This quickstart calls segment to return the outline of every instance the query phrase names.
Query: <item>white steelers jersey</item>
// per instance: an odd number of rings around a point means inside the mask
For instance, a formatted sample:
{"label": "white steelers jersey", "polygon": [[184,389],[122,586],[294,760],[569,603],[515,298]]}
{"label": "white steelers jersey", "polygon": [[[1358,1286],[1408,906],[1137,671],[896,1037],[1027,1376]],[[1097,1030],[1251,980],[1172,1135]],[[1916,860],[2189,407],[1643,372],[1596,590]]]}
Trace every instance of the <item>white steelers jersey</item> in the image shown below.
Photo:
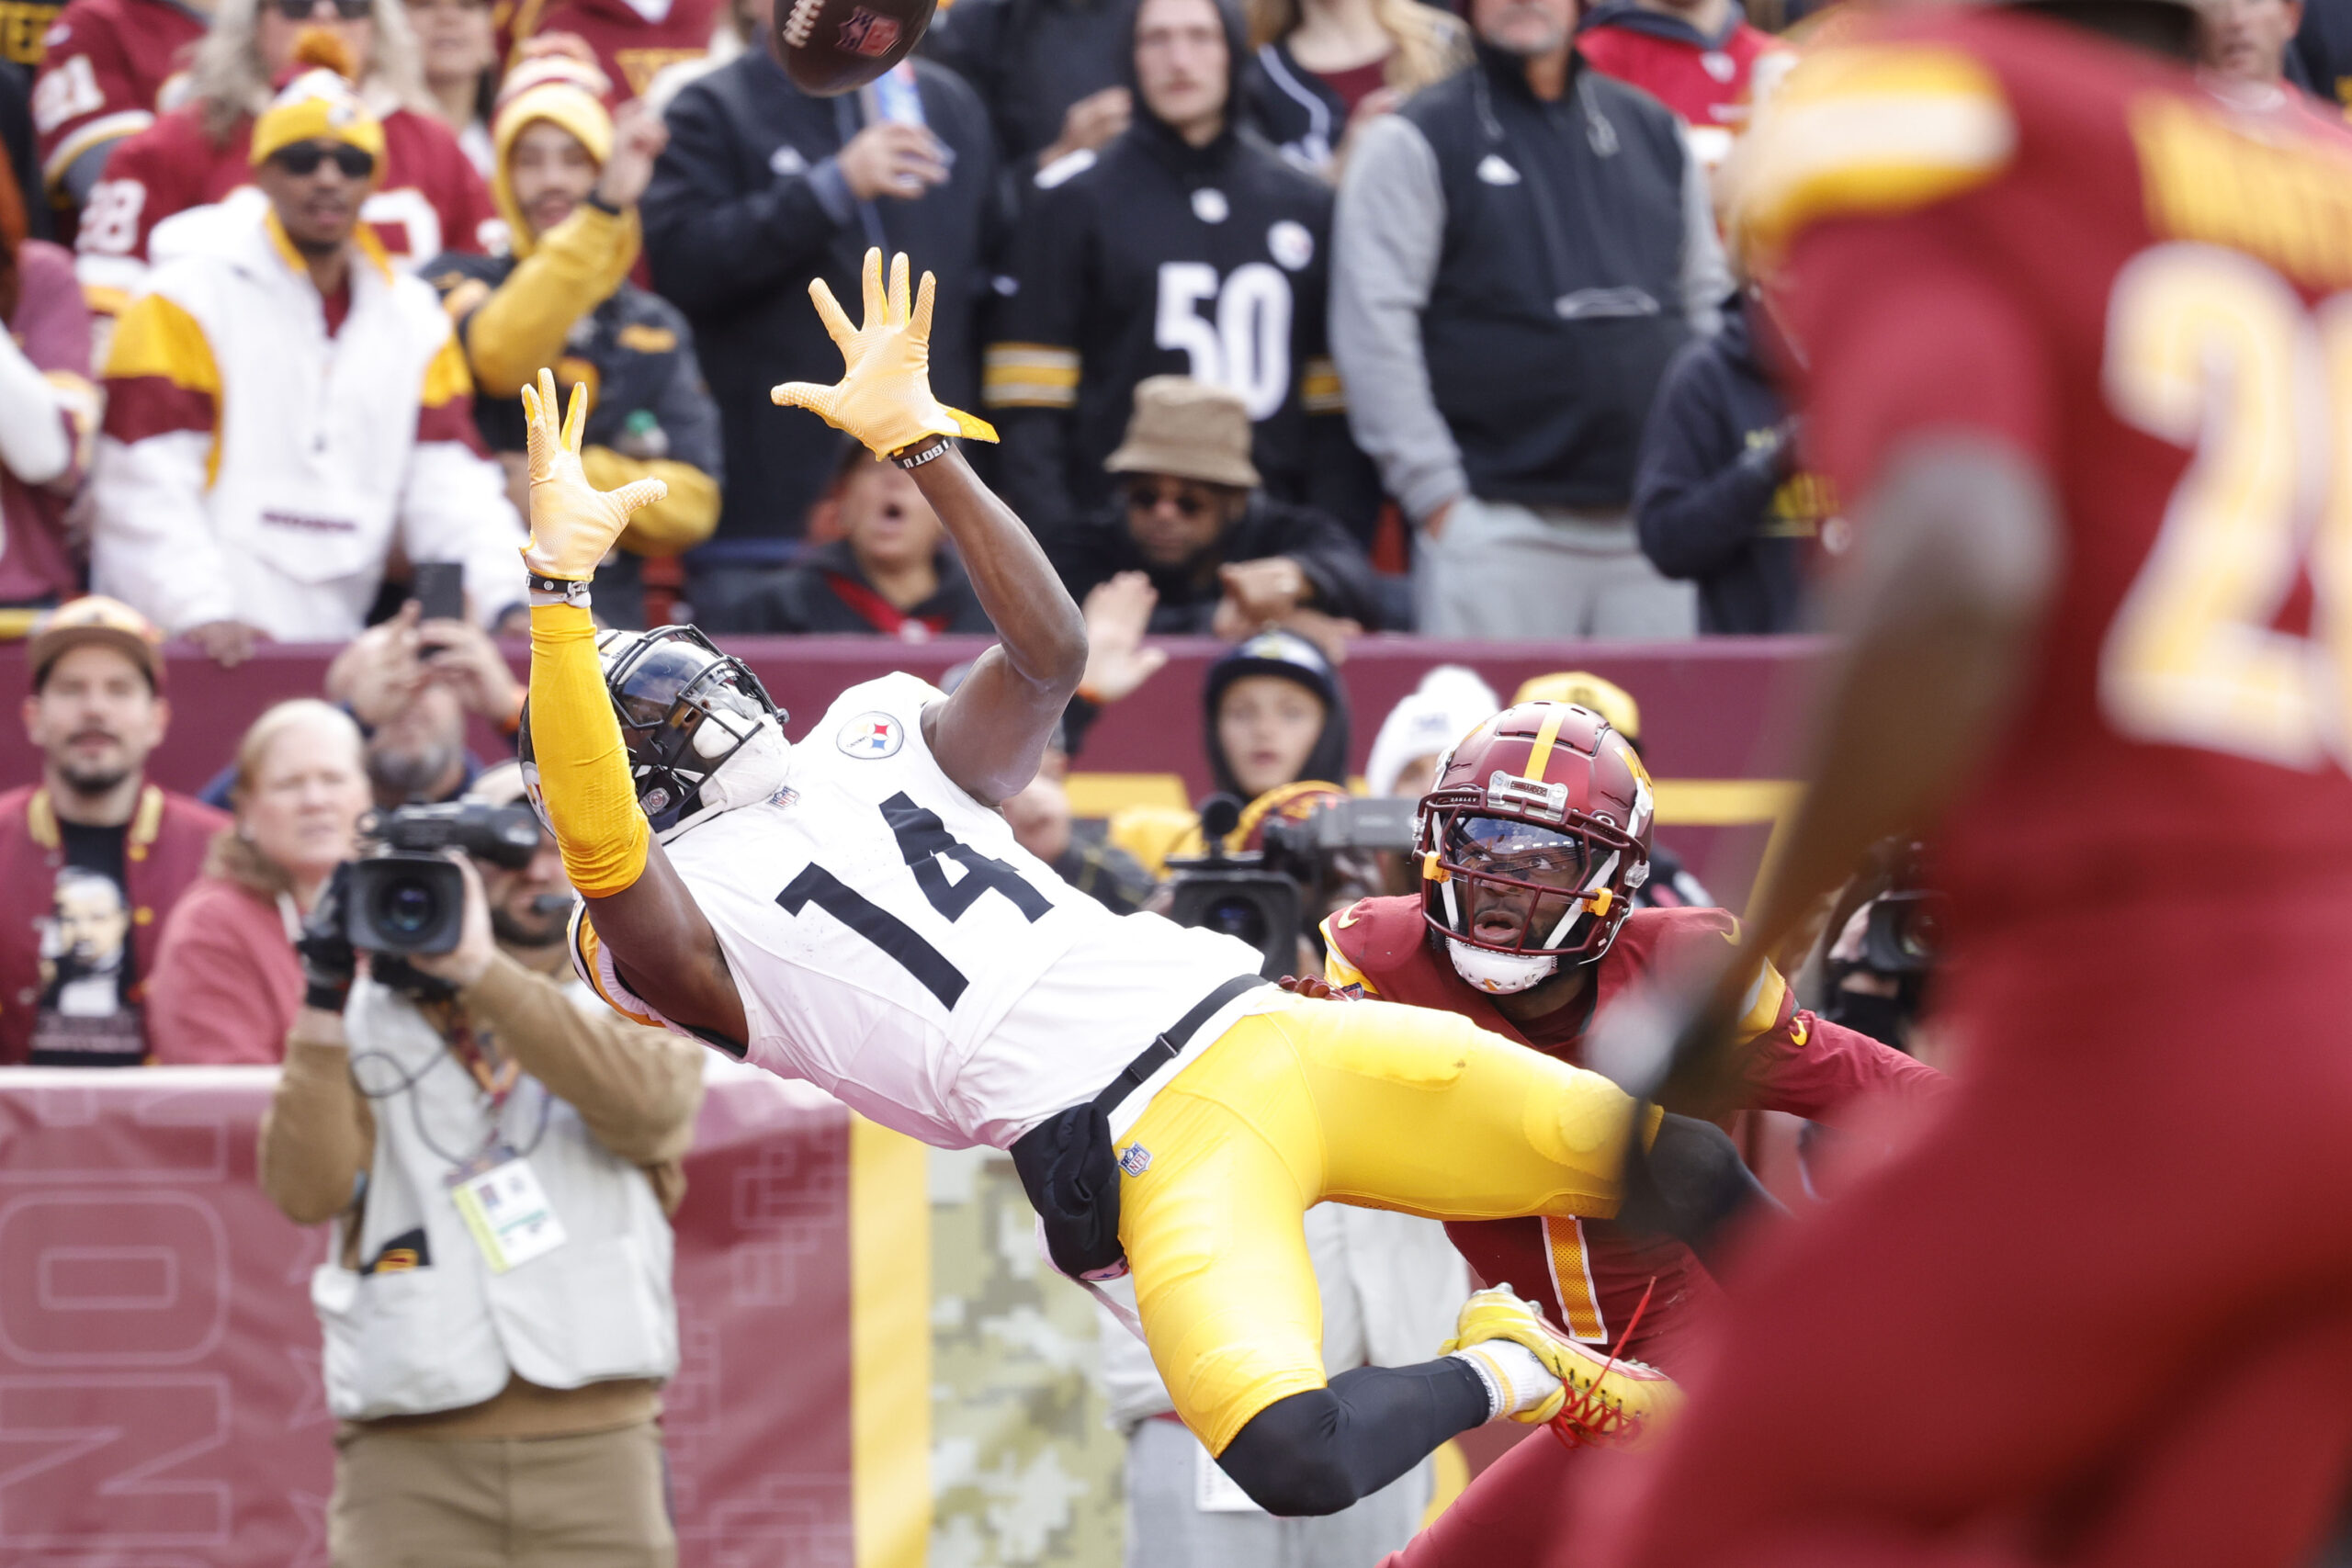
{"label": "white steelers jersey", "polygon": [[[1156,915],[1114,916],[1018,846],[1005,819],[946,778],[923,741],[919,715],[943,694],[913,675],[894,674],[847,690],[792,752],[785,786],[768,802],[720,813],[663,846],[715,931],[746,1010],[749,1061],[823,1089],[870,1119],[940,1147],[1007,1146],[1045,1116],[1096,1095],[1161,1032],[1227,979],[1258,970],[1260,954],[1233,937],[1180,927]],[[574,960],[608,1003],[651,1022],[663,1021],[622,986],[583,918],[575,922]],[[1246,994],[1219,1021],[1281,1003],[1282,993],[1270,987]]]}

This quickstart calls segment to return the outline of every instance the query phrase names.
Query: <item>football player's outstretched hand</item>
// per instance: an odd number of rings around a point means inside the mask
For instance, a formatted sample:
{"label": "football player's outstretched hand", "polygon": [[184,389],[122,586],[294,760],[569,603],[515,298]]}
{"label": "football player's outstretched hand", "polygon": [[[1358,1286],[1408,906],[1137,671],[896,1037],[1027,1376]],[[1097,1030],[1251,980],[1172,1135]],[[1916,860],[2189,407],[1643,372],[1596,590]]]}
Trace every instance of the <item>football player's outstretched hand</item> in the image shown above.
{"label": "football player's outstretched hand", "polygon": [[893,258],[888,290],[883,288],[880,249],[869,249],[864,261],[864,323],[854,329],[824,280],[813,280],[808,290],[820,315],[846,362],[843,379],[830,387],[806,382],[787,382],[771,389],[774,403],[808,409],[864,443],[876,457],[887,457],[932,434],[956,435],[994,442],[998,434],[986,422],[936,401],[928,382],[928,352],[935,290],[934,276],[926,271],[910,306],[910,260],[903,253]]}
{"label": "football player's outstretched hand", "polygon": [[521,393],[526,416],[531,537],[522,551],[532,572],[575,582],[588,581],[634,511],[666,496],[666,484],[659,479],[639,479],[610,492],[595,491],[585,477],[579,456],[588,405],[584,385],[576,383],[560,425],[558,395],[552,373],[542,367],[536,389],[526,385]]}

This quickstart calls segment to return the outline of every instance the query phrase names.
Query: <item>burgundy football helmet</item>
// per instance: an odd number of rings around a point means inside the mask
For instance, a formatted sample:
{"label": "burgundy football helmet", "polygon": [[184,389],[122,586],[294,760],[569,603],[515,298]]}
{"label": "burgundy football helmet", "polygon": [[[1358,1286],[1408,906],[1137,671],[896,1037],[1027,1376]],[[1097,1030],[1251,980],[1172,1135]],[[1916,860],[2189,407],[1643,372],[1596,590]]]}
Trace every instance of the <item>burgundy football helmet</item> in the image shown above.
{"label": "burgundy football helmet", "polygon": [[[1450,944],[1464,977],[1490,991],[1518,990],[1562,963],[1591,963],[1605,953],[1630,908],[1630,896],[1647,877],[1654,807],[1654,786],[1636,750],[1599,713],[1575,705],[1539,701],[1520,704],[1482,723],[1444,755],[1432,790],[1420,800],[1415,847],[1426,923]],[[1490,983],[1486,968],[1507,974],[1508,966],[1470,964],[1465,948],[1521,960],[1554,960],[1514,985],[1508,977]],[[1482,902],[1512,907],[1481,936],[1477,908]]]}

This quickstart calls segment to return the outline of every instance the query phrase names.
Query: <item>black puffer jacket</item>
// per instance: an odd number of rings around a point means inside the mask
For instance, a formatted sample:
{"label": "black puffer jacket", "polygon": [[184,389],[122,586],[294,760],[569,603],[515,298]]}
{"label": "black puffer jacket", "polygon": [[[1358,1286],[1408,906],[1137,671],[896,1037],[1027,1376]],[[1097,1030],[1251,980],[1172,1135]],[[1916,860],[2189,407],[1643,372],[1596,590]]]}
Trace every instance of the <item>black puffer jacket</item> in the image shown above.
{"label": "black puffer jacket", "polygon": [[1747,310],[1727,306],[1720,334],[1690,343],[1668,369],[1644,434],[1635,484],[1634,512],[1642,549],[1663,574],[1699,584],[1702,632],[1712,635],[1758,635],[1804,629],[1805,567],[1819,537],[1826,492],[1821,481],[1796,470],[1786,408],[1758,359]]}
{"label": "black puffer jacket", "polygon": [[995,129],[1001,152],[1016,185],[1024,188],[1036,171],[1036,154],[1058,137],[1069,107],[1094,92],[1129,82],[1128,46],[1136,0],[960,0],[938,12],[922,44],[922,53],[955,70],[978,92]]}
{"label": "black puffer jacket", "polygon": [[720,413],[727,475],[717,542],[796,537],[835,468],[841,438],[812,413],[772,405],[768,389],[785,379],[831,383],[842,375],[842,359],[808,298],[808,280],[820,276],[850,311],[858,310],[862,260],[869,245],[908,254],[939,280],[931,355],[932,385],[942,402],[971,409],[977,391],[977,311],[989,285],[985,256],[1001,224],[993,137],[977,96],[953,73],[924,61],[915,66],[927,126],[953,152],[951,179],[913,200],[852,200],[834,158],[863,126],[860,94],[822,100],[801,94],[765,52],[755,50],[687,85],[666,111],[669,139],[640,206],[645,248],[658,290],[691,321],[705,375]]}

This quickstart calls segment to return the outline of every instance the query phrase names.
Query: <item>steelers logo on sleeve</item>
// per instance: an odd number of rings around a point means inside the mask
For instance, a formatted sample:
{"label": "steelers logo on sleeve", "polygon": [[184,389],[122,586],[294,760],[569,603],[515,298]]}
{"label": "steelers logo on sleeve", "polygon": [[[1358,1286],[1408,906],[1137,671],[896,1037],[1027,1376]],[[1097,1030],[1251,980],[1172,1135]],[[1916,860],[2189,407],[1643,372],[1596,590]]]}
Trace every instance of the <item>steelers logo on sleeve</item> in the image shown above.
{"label": "steelers logo on sleeve", "polygon": [[879,760],[897,754],[904,742],[904,726],[896,716],[879,712],[866,712],[859,715],[848,721],[837,734],[837,747],[843,754],[859,760]]}

